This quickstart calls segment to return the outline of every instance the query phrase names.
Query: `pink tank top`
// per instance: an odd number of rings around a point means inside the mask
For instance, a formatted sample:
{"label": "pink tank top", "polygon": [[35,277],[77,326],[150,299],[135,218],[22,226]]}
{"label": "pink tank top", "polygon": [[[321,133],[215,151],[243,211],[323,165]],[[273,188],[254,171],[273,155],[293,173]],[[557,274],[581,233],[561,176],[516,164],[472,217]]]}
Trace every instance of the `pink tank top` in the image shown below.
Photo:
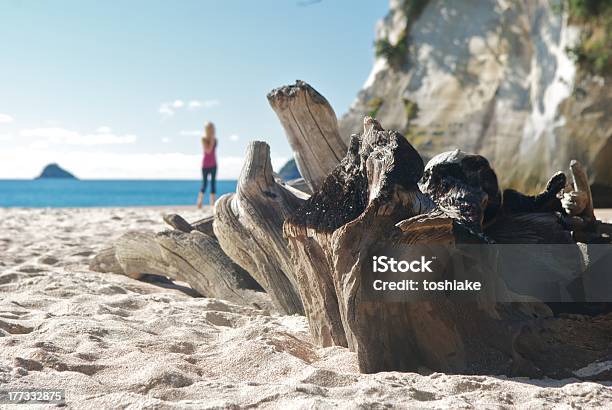
{"label": "pink tank top", "polygon": [[202,168],[212,168],[217,166],[216,159],[216,150],[217,142],[216,139],[212,150],[208,153],[204,149],[204,154],[202,164]]}

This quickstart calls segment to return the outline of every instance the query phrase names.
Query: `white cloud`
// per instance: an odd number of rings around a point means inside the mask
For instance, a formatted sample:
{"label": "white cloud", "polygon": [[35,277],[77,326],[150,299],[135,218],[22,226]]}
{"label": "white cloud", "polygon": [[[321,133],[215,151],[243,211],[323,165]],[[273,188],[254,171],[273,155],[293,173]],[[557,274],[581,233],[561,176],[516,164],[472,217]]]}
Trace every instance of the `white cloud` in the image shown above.
{"label": "white cloud", "polygon": [[197,100],[193,100],[189,101],[188,105],[188,109],[193,110],[197,110],[203,107],[205,108],[209,108],[220,105],[220,104],[219,100],[213,99],[209,100],[205,100],[203,101]]}
{"label": "white cloud", "polygon": [[203,131],[199,130],[183,130],[179,132],[179,135],[184,136],[201,136],[203,135]]}
{"label": "white cloud", "polygon": [[93,133],[82,134],[76,131],[66,129],[57,127],[51,127],[47,128],[22,129],[19,133],[21,137],[32,138],[38,138],[31,145],[31,147],[38,148],[43,148],[52,145],[83,145],[85,146],[100,145],[132,144],[137,140],[136,136],[131,134],[119,135],[112,133],[109,127],[100,127]]}
{"label": "white cloud", "polygon": [[233,134],[229,136],[229,139],[234,142],[239,140],[241,138],[238,135],[234,134]]}
{"label": "white cloud", "polygon": [[7,114],[0,113],[0,124],[4,124],[11,123],[14,121],[13,117]]}
{"label": "white cloud", "polygon": [[106,126],[102,126],[96,129],[97,134],[98,133],[103,133],[107,134],[112,132],[112,129],[110,127]]}
{"label": "white cloud", "polygon": [[0,134],[0,142],[8,141],[12,140],[12,136],[10,135],[4,134]]}
{"label": "white cloud", "polygon": [[220,105],[220,102],[217,100],[205,100],[207,101],[203,101],[202,105],[206,108],[209,108]]}
{"label": "white cloud", "polygon": [[[63,152],[51,150],[24,148],[0,149],[0,178],[28,178],[37,176],[45,165],[52,162],[56,162],[79,177],[87,179],[124,179],[157,178],[161,175],[168,179],[201,179],[201,155],[197,154],[167,153],[117,153],[98,150],[96,152],[82,151]],[[220,156],[218,160],[219,168],[218,179],[237,179],[244,163],[244,158],[237,156]],[[286,161],[287,157],[273,157],[272,162],[274,169],[278,170]]]}
{"label": "white cloud", "polygon": [[170,117],[174,115],[174,110],[171,108],[169,103],[162,103],[159,109],[159,113],[164,117]]}
{"label": "white cloud", "polygon": [[171,141],[171,139],[166,137],[164,137],[160,140],[164,143],[170,143]]}
{"label": "white cloud", "polygon": [[195,111],[201,108],[209,108],[220,105],[220,101],[215,99],[207,100],[190,100],[188,103],[181,99],[177,99],[172,102],[165,102],[160,105],[159,112],[164,118],[168,118],[174,115],[177,111],[182,109],[186,107],[190,111]]}
{"label": "white cloud", "polygon": [[196,100],[193,100],[188,103],[188,109],[192,110],[196,110],[202,107],[202,103],[200,101]]}

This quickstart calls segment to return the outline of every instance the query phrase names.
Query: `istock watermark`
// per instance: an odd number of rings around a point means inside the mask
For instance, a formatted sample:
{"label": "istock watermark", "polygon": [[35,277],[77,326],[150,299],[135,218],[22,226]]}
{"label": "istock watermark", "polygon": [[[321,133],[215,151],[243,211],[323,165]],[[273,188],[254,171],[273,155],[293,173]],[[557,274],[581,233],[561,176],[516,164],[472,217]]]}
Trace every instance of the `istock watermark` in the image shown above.
{"label": "istock watermark", "polygon": [[442,297],[457,300],[487,302],[523,302],[535,299],[544,302],[612,302],[612,246],[607,244],[578,245],[574,244],[462,244],[440,245],[414,245],[401,243],[388,248],[371,249],[364,259],[364,263],[358,267],[361,284],[359,291],[367,301],[408,302],[436,299]]}
{"label": "istock watermark", "polygon": [[373,272],[378,272],[382,273],[389,272],[427,272],[434,273],[430,267],[435,257],[429,260],[425,256],[421,256],[420,260],[411,260],[413,261],[399,260],[399,261],[392,257],[382,256],[373,256]]}
{"label": "istock watermark", "polygon": [[[387,280],[383,279],[374,279],[372,283],[372,287],[374,291],[405,291],[414,292],[423,291],[427,292],[434,291],[457,291],[472,292],[482,290],[482,283],[478,281],[462,280],[435,280],[423,278],[414,278],[406,279],[401,277]],[[438,258],[435,256],[428,257],[421,254],[420,258],[410,260],[396,259],[395,257],[374,255],[372,258],[372,271],[377,274],[420,273],[422,274],[429,273],[433,274],[432,264]]]}

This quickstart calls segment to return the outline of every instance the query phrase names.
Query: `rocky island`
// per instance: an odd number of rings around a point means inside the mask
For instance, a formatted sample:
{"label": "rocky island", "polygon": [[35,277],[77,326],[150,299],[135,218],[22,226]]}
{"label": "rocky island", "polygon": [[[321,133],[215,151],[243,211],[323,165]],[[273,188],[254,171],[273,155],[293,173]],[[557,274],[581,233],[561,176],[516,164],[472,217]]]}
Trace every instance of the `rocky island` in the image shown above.
{"label": "rocky island", "polygon": [[52,163],[45,166],[45,167],[39,176],[34,179],[79,179],[71,173],[61,167],[57,163]]}

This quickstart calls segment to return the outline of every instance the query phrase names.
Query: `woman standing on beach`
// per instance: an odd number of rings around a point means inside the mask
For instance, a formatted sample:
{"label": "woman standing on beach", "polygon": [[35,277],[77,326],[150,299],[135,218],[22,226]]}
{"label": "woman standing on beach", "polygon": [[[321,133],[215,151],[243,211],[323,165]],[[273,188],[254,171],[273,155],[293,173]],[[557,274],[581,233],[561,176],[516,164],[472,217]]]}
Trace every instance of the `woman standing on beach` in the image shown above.
{"label": "woman standing on beach", "polygon": [[204,135],[201,140],[203,149],[202,172],[202,177],[203,179],[201,189],[198,195],[197,204],[198,208],[202,207],[203,198],[206,190],[208,177],[210,175],[211,182],[210,197],[210,205],[214,205],[216,197],[216,173],[217,169],[216,154],[217,138],[216,140],[215,129],[213,122],[207,122],[205,125],[205,130]]}

